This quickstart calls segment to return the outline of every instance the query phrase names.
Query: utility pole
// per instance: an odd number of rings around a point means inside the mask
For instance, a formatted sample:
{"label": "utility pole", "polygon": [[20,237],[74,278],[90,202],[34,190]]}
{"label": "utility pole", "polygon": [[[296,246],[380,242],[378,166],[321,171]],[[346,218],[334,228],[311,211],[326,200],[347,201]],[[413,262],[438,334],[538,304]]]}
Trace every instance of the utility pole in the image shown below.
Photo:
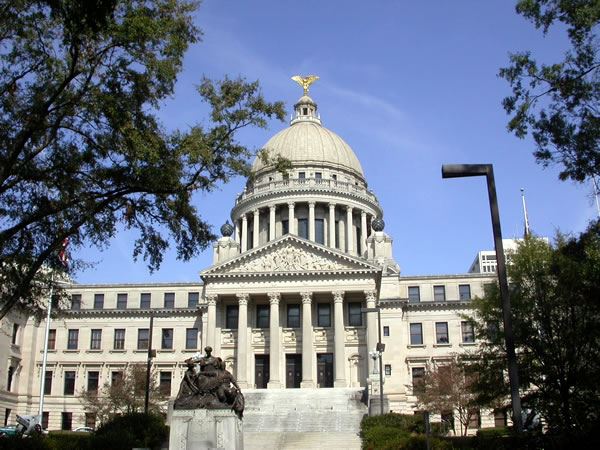
{"label": "utility pole", "polygon": [[150,385],[150,376],[152,360],[153,355],[152,344],[153,326],[153,322],[154,316],[152,311],[150,311],[150,322],[148,344],[147,360],[146,383],[145,398],[145,402],[144,413],[148,414],[149,407]]}

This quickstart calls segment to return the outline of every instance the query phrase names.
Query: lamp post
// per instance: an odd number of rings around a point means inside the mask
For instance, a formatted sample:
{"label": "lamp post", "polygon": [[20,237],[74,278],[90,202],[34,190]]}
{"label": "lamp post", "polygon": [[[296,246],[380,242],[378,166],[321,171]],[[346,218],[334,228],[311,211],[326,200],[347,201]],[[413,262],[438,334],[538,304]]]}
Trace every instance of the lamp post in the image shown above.
{"label": "lamp post", "polygon": [[379,391],[380,401],[380,414],[383,415],[384,413],[384,407],[383,384],[383,370],[382,355],[386,345],[382,343],[381,324],[380,307],[375,307],[373,308],[361,308],[361,312],[364,313],[377,312],[378,322],[378,341],[376,349],[376,353],[378,354],[379,362],[379,375],[380,387]]}
{"label": "lamp post", "polygon": [[150,323],[148,343],[147,359],[146,376],[145,397],[144,410],[145,414],[148,414],[149,408],[150,386],[150,380],[152,360],[156,353],[152,348],[152,342],[153,328],[154,316],[153,311],[150,311]]}
{"label": "lamp post", "polygon": [[507,277],[498,207],[493,168],[492,164],[450,164],[442,166],[442,178],[451,178],[481,176],[486,176],[495,247],[497,266],[497,270],[502,306],[506,350],[513,416],[516,431],[520,433],[523,429],[519,391],[518,372],[512,324],[510,300]]}

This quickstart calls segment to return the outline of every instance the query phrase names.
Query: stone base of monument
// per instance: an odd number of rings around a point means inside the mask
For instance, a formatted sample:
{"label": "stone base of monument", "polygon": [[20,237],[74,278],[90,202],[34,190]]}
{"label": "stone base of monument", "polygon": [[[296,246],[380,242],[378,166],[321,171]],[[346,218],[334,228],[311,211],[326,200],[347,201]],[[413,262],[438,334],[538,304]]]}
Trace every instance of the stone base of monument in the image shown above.
{"label": "stone base of monument", "polygon": [[171,415],[169,446],[169,450],[215,450],[219,449],[228,450],[243,450],[243,426],[242,422],[233,411],[226,409],[195,409],[193,410],[173,410]]}

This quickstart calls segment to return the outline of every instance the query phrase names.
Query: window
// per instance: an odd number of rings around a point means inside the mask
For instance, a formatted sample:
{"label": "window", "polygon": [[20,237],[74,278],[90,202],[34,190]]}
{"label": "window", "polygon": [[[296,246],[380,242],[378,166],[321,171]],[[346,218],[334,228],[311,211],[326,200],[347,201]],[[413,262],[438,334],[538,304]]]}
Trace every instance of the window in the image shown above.
{"label": "window", "polygon": [[470,416],[468,428],[473,429],[477,429],[481,427],[481,420],[480,413],[479,409],[469,410]]}
{"label": "window", "polygon": [[433,286],[434,292],[434,301],[446,301],[445,286],[441,285],[436,285],[438,286]]}
{"label": "window", "polygon": [[52,376],[53,372],[51,371],[45,371],[44,382],[44,394],[47,395],[51,395],[52,387]]}
{"label": "window", "polygon": [[56,329],[51,329],[49,330],[48,339],[48,349],[51,350],[55,350],[56,346]]}
{"label": "window", "polygon": [[52,309],[58,309],[59,307],[59,298],[56,294],[52,296],[51,301],[51,305]]}
{"label": "window", "polygon": [[413,345],[423,345],[422,323],[411,323],[410,326],[410,344]]}
{"label": "window", "polygon": [[462,342],[465,343],[474,343],[475,341],[475,337],[473,324],[467,321],[462,321],[461,324],[462,338]]}
{"label": "window", "polygon": [[85,426],[93,429],[94,427],[95,429],[96,421],[96,413],[85,412]]}
{"label": "window", "polygon": [[348,305],[348,322],[349,326],[362,326],[362,321],[361,302],[349,302]]}
{"label": "window", "polygon": [[137,349],[140,350],[147,350],[149,345],[149,329],[145,328],[146,329],[138,329],[138,336]]}
{"label": "window", "polygon": [[111,385],[117,385],[123,381],[123,371],[115,371],[111,372]]}
{"label": "window", "polygon": [[390,331],[389,326],[384,326],[383,329],[383,335],[386,336],[390,336]]}
{"label": "window", "polygon": [[42,411],[42,429],[47,430],[49,421],[49,413],[48,411],[44,411],[43,413]]}
{"label": "window", "polygon": [[171,328],[163,328],[162,331],[161,348],[164,349],[173,349],[173,329]]}
{"label": "window", "polygon": [[11,391],[13,380],[15,369],[12,365],[8,368],[7,379],[7,386],[6,390],[9,392]]}
{"label": "window", "polygon": [[239,311],[239,305],[226,305],[226,324],[225,328],[232,329],[238,329]]}
{"label": "window", "polygon": [[299,217],[298,222],[298,228],[297,233],[298,231],[298,236],[304,238],[304,239],[308,239],[308,219],[304,218],[300,219]]}
{"label": "window", "polygon": [[71,297],[71,310],[80,310],[81,308],[81,294],[72,294]]}
{"label": "window", "polygon": [[270,315],[269,305],[263,305],[256,305],[256,328],[269,328],[269,313]]}
{"label": "window", "polygon": [[122,310],[127,309],[127,301],[128,297],[126,293],[121,293],[117,294],[117,309]]}
{"label": "window", "polygon": [[78,329],[69,329],[68,332],[68,336],[67,349],[72,350],[76,350],[78,347]]}
{"label": "window", "polygon": [[99,372],[97,371],[90,371],[89,373],[88,371],[87,390],[89,392],[96,392],[98,391],[99,381]]}
{"label": "window", "polygon": [[340,249],[340,231],[339,220],[336,220],[335,223],[335,248]]}
{"label": "window", "polygon": [[448,323],[446,322],[436,322],[435,326],[436,328],[436,343],[439,344],[448,344],[449,342],[448,329]]}
{"label": "window", "polygon": [[459,300],[470,300],[471,298],[471,294],[470,285],[466,284],[462,285],[459,285]]}
{"label": "window", "polygon": [[298,178],[301,179],[305,179],[306,177],[306,173],[304,172],[299,172],[298,174]]}
{"label": "window", "polygon": [[328,303],[319,303],[317,306],[318,317],[317,324],[319,327],[331,327],[331,305]]}
{"label": "window", "polygon": [[64,374],[64,395],[74,395],[75,387],[75,371],[65,371]]}
{"label": "window", "polygon": [[142,293],[140,296],[140,308],[143,309],[149,309],[151,306],[151,294],[149,293]]}
{"label": "window", "polygon": [[283,235],[289,234],[289,222],[286,218],[286,220],[281,220],[282,231],[282,235]]}
{"label": "window", "polygon": [[425,373],[425,368],[423,367],[415,367],[413,368],[412,369],[412,381],[413,393],[418,392],[422,392],[423,390],[423,380]]}
{"label": "window", "polygon": [[124,348],[125,336],[125,329],[115,329],[114,332],[114,343],[113,348],[116,350],[123,350]]}
{"label": "window", "polygon": [[62,412],[61,415],[61,430],[65,430],[68,431],[72,430],[72,413],[70,412]]}
{"label": "window", "polygon": [[170,396],[171,394],[171,372],[165,371],[161,371],[160,373],[159,384],[159,390],[162,395]]}
{"label": "window", "polygon": [[287,304],[287,327],[294,328],[300,328],[300,305],[296,304]]}
{"label": "window", "polygon": [[164,308],[167,309],[172,309],[174,308],[175,298],[175,294],[173,293],[165,293],[164,296]]}
{"label": "window", "polygon": [[454,419],[453,412],[451,411],[443,411],[441,414],[442,431],[446,432],[454,429]]}
{"label": "window", "polygon": [[331,176],[332,180],[336,181],[337,179],[337,174],[332,174]]}
{"label": "window", "polygon": [[13,324],[12,336],[11,343],[16,346],[18,338],[19,326],[18,324]]}
{"label": "window", "polygon": [[384,369],[386,377],[387,376],[391,376],[392,374],[392,368],[390,364],[385,364]]}
{"label": "window", "polygon": [[93,350],[100,350],[101,348],[101,342],[102,330],[100,329],[92,329],[91,332],[90,349]]}
{"label": "window", "polygon": [[5,426],[9,425],[8,424],[11,413],[12,410],[10,408],[6,408],[5,411],[4,427]]}
{"label": "window", "polygon": [[198,306],[199,300],[199,293],[197,292],[189,292],[188,295],[188,308],[195,308]]}
{"label": "window", "polygon": [[315,219],[315,242],[316,242],[323,245],[325,244],[325,230],[324,219]]}
{"label": "window", "polygon": [[186,331],[186,349],[197,349],[198,345],[198,329],[196,328],[187,328]]}
{"label": "window", "polygon": [[507,415],[505,410],[501,409],[495,409],[494,412],[494,426],[498,428],[499,427],[506,427],[507,425]]}
{"label": "window", "polygon": [[420,290],[419,286],[409,286],[408,289],[408,298],[410,303],[416,303],[420,302]]}
{"label": "window", "polygon": [[322,178],[322,172],[315,172],[315,179],[317,180],[321,180]]}
{"label": "window", "polygon": [[93,305],[94,309],[103,309],[104,305],[104,294],[95,294],[94,297],[94,303]]}

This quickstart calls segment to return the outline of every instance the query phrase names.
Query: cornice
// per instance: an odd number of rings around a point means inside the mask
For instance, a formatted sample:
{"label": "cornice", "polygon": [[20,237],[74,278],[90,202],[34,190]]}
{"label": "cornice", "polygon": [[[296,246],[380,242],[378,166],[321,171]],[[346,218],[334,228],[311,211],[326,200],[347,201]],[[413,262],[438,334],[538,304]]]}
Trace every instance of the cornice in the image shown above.
{"label": "cornice", "polygon": [[144,309],[91,309],[69,310],[61,311],[61,317],[66,318],[103,317],[108,317],[112,318],[119,317],[150,317],[151,315],[157,318],[172,317],[182,317],[191,316],[204,313],[207,307],[205,304],[201,304],[196,308]]}
{"label": "cornice", "polygon": [[125,289],[138,288],[147,288],[176,287],[196,287],[201,290],[203,285],[201,281],[197,282],[171,282],[149,283],[110,283],[88,284],[83,284],[73,283],[66,287],[67,290],[74,289],[106,289],[121,288]]}
{"label": "cornice", "polygon": [[461,301],[459,300],[455,301],[436,301],[418,302],[410,303],[407,298],[402,308],[405,311],[437,311],[441,310],[472,309],[472,301]]}
{"label": "cornice", "polygon": [[472,278],[477,279],[489,279],[490,281],[494,281],[498,278],[496,274],[464,273],[466,274],[450,274],[428,275],[402,276],[398,277],[401,282],[426,280],[436,280],[457,279],[459,280]]}

